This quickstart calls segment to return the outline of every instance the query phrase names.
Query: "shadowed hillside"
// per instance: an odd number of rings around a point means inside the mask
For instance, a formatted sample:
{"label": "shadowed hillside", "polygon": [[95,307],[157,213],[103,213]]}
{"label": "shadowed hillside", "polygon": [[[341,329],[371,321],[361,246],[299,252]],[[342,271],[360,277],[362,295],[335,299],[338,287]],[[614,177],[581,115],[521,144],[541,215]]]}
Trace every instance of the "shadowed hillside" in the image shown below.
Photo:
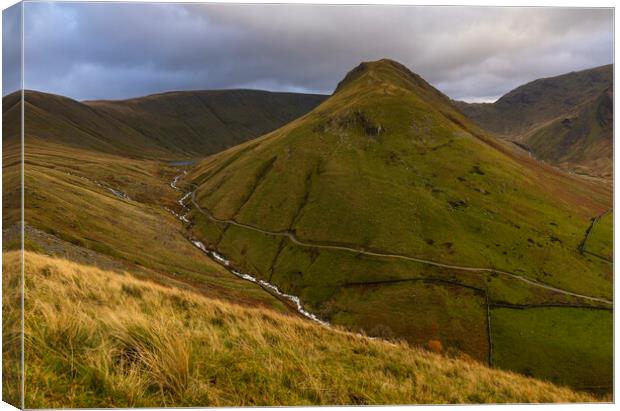
{"label": "shadowed hillside", "polygon": [[171,151],[182,149],[185,153],[203,155],[215,153],[271,131],[307,113],[323,101],[327,97],[320,95],[270,92],[253,90],[213,90],[215,91],[176,92],[153,95],[140,98],[120,101],[92,101],[84,103],[103,115],[119,120]]}
{"label": "shadowed hillside", "polygon": [[[211,154],[271,131],[308,112],[323,100],[325,96],[245,90],[222,90],[215,91],[177,92],[154,95],[129,100],[80,102],[61,96],[33,91],[25,92],[25,132],[28,137],[78,148],[137,158],[163,158],[167,159],[196,157]],[[19,110],[14,110],[19,98],[19,92],[4,97],[4,117],[6,122],[16,122],[19,118]]]}
{"label": "shadowed hillside", "polygon": [[[362,64],[348,74],[331,97],[307,115],[271,133],[205,159],[189,176],[196,188],[191,233],[230,259],[235,267],[279,286],[284,291],[300,296],[307,308],[333,323],[381,337],[398,337],[420,346],[440,345],[445,352],[462,352],[478,360],[581,388],[611,387],[611,331],[612,265],[606,261],[578,251],[591,219],[612,207],[609,188],[582,180],[535,161],[511,144],[493,138],[462,115],[449,99],[405,67],[388,59]],[[555,327],[564,318],[577,318],[570,331],[575,341],[557,349],[568,330]],[[540,317],[535,329],[527,318]],[[541,363],[540,353],[554,360]],[[528,338],[534,332],[545,338]],[[522,316],[509,321],[516,311]]]}
{"label": "shadowed hillside", "polygon": [[550,78],[539,79],[519,87],[503,96],[495,103],[472,104],[461,102],[455,102],[470,118],[488,130],[502,137],[517,143],[534,154],[537,158],[576,172],[589,174],[608,178],[612,176],[613,130],[613,64]]}

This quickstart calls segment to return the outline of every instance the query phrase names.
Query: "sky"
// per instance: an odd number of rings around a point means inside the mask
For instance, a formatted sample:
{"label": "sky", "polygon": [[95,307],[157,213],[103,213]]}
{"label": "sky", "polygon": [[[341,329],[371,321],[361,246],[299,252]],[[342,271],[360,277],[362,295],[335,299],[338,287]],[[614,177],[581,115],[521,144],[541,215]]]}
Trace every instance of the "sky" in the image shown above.
{"label": "sky", "polygon": [[[173,90],[245,88],[330,94],[347,72],[363,61],[391,58],[402,63],[452,98],[470,101],[493,101],[510,90],[529,81],[613,62],[613,10],[604,9],[374,6],[106,3],[39,3],[24,4],[24,88],[56,93],[77,99],[120,99]],[[3,94],[19,89],[19,46],[13,39],[19,38],[18,13],[3,12]]]}

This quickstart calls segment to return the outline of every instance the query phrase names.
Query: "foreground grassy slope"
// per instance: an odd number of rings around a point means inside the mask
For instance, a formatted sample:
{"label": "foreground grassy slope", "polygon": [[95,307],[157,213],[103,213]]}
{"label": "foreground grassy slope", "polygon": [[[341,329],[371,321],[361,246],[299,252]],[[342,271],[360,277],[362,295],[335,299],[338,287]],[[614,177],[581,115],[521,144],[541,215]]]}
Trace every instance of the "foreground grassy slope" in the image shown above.
{"label": "foreground grassy slope", "polygon": [[23,370],[21,366],[22,338],[21,304],[22,298],[22,284],[20,256],[18,251],[5,252],[6,248],[3,248],[2,283],[2,400],[18,408],[23,406],[21,392]]}
{"label": "foreground grassy slope", "polygon": [[[25,94],[25,135],[67,146],[135,158],[164,158],[168,159],[194,157],[211,154],[275,129],[308,112],[323,100],[325,96],[288,93],[276,93],[248,90],[228,90],[167,93],[128,100],[79,102],[62,96],[28,90]],[[20,96],[18,92],[3,97],[3,119],[8,122],[15,122],[19,120],[18,104]]]}
{"label": "foreground grassy slope", "polygon": [[[312,311],[337,324],[376,335],[397,335],[416,345],[428,345],[430,340],[440,341],[444,349],[464,352],[480,361],[488,361],[492,336],[487,311],[490,304],[508,305],[516,309],[524,305],[596,305],[609,310],[609,303],[576,297],[569,292],[608,300],[612,297],[611,265],[577,250],[593,217],[612,207],[610,188],[565,174],[532,159],[480,130],[460,113],[445,96],[400,64],[387,60],[363,64],[347,75],[332,97],[305,116],[276,131],[204,160],[188,177],[198,186],[193,221],[192,233],[230,258],[236,267],[268,280],[301,298]],[[425,260],[445,266],[394,258],[389,255]],[[551,344],[537,348],[542,351],[555,349]],[[505,349],[520,350],[515,343]],[[223,223],[213,223],[210,214]],[[564,369],[567,377],[574,369]],[[564,293],[543,286],[557,287]]]}
{"label": "foreground grassy slope", "polygon": [[[523,402],[551,402],[594,401],[594,397],[514,374],[489,369],[477,363],[443,357],[398,344],[376,341],[312,324],[304,320],[280,315],[267,309],[250,309],[137,279],[128,273],[117,273],[28,252],[26,256],[26,350],[27,376],[26,407],[125,407],[269,405]],[[4,253],[3,272],[13,272],[20,256],[16,252]],[[5,298],[10,298],[12,289],[3,289]]]}
{"label": "foreground grassy slope", "polygon": [[458,106],[473,120],[495,134],[517,142],[529,150],[538,158],[576,172],[611,178],[612,174],[613,132],[613,65],[599,67],[549,78],[540,79],[521,86],[503,96],[495,103],[472,104],[457,102]]}

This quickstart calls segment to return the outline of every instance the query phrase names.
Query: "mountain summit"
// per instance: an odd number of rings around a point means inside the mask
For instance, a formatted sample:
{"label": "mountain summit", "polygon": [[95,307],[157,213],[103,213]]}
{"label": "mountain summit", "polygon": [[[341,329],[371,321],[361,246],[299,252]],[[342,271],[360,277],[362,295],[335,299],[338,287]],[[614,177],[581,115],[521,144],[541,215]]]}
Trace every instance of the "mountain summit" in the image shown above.
{"label": "mountain summit", "polygon": [[[367,135],[376,136],[387,132],[386,125],[390,123],[390,135],[402,133],[411,134],[424,129],[447,124],[483,138],[482,131],[466,119],[452,103],[450,99],[419,76],[400,63],[389,59],[362,63],[348,73],[338,85],[332,96],[314,112],[320,116],[322,124],[315,125],[320,129],[346,129],[357,128]],[[405,111],[409,111],[413,116],[402,121],[396,116],[405,115]],[[412,103],[405,107],[400,103]],[[425,113],[418,117],[415,113]],[[431,137],[426,135],[421,138]]]}
{"label": "mountain summit", "polygon": [[431,91],[441,94],[421,77],[400,63],[389,59],[381,59],[381,60],[369,62],[362,62],[357,67],[350,71],[338,85],[334,93],[336,93],[360,81],[364,82],[366,86],[380,87],[389,84],[406,88],[415,89],[422,91]]}

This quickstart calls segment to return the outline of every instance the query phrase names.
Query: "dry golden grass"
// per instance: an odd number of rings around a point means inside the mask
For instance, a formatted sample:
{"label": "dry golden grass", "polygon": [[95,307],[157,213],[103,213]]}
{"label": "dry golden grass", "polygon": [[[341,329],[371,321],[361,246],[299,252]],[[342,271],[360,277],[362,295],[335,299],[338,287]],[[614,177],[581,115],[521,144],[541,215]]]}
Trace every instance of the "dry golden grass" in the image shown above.
{"label": "dry golden grass", "polygon": [[[22,334],[21,307],[22,291],[20,257],[19,251],[8,254],[3,254],[2,285],[2,400],[16,407],[21,407],[21,378],[22,374],[21,361]],[[10,260],[6,262],[9,255]]]}
{"label": "dry golden grass", "polygon": [[[185,291],[137,279],[128,273],[120,274],[26,251],[25,258],[26,293],[25,297],[26,389],[26,407],[230,406],[235,405],[370,404],[530,402],[595,402],[593,397],[515,374],[491,369],[474,362],[447,358],[398,344],[374,340],[337,330],[328,329],[299,318],[293,318],[262,308],[246,308]],[[4,273],[18,272],[19,252],[6,252],[3,259]]]}

